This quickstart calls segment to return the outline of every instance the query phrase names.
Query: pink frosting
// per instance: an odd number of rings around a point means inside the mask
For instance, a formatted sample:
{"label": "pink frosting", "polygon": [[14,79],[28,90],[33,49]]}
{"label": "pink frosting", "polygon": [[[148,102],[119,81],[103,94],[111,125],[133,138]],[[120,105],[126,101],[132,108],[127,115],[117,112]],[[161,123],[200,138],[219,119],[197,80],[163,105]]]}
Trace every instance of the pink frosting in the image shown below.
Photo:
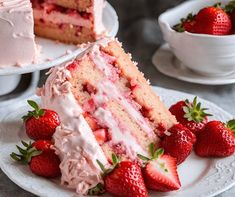
{"label": "pink frosting", "polygon": [[90,128],[82,115],[83,112],[73,95],[71,91],[71,85],[67,79],[71,77],[69,72],[66,68],[67,64],[60,67],[53,68],[50,72],[50,75],[45,85],[40,92],[41,92],[42,103],[43,107],[55,110],[60,116],[62,124],[57,128],[53,137],[55,142],[56,152],[59,156],[61,160],[61,164],[60,166],[62,175],[61,179],[61,183],[71,188],[76,189],[77,193],[86,194],[89,188],[93,187],[102,181],[101,172],[96,160],[99,159],[102,163],[107,164],[107,160],[101,148],[97,142]]}
{"label": "pink frosting", "polygon": [[37,56],[37,52],[34,38],[35,38],[33,30],[33,18],[31,4],[29,0],[5,0],[0,2],[0,25],[1,29],[0,40],[0,67],[15,66],[22,66],[30,64],[36,61]]}

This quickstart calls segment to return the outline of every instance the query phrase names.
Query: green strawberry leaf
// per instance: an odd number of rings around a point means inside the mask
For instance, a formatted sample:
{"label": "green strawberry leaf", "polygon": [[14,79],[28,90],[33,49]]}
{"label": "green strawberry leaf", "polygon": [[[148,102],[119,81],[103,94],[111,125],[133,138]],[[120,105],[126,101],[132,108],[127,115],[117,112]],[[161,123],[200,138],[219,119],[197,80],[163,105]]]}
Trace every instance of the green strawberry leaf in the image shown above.
{"label": "green strawberry leaf", "polygon": [[140,154],[137,154],[137,155],[141,160],[145,161],[149,161],[150,159],[147,157]]}
{"label": "green strawberry leaf", "polygon": [[160,148],[156,151],[155,152],[153,158],[153,159],[157,159],[163,155],[164,153],[164,149]]}
{"label": "green strawberry leaf", "polygon": [[100,183],[99,182],[96,186],[88,190],[88,195],[95,195],[93,196],[102,195],[104,193],[105,193],[104,185]]}

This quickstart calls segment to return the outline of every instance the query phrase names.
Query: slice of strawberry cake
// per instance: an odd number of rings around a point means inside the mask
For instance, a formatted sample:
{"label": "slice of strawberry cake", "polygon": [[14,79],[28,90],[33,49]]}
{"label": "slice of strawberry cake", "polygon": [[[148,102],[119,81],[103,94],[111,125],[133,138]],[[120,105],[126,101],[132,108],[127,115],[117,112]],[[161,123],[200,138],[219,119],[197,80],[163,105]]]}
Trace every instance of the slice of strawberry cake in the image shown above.
{"label": "slice of strawberry cake", "polygon": [[33,10],[35,26],[35,33],[36,35],[60,41],[68,43],[81,44],[81,43],[90,42],[97,40],[104,32],[104,27],[102,21],[102,13],[104,5],[104,0],[31,0],[33,6]]}
{"label": "slice of strawberry cake", "polygon": [[142,162],[138,159],[137,154],[148,155],[149,144],[154,143],[157,148],[159,140],[158,134],[160,135],[175,124],[176,120],[170,113],[154,92],[145,78],[138,70],[136,63],[132,62],[129,54],[125,53],[117,39],[105,38],[91,45],[84,53],[80,55],[73,61],[52,69],[48,78],[44,86],[40,91],[43,107],[55,110],[59,115],[61,120],[61,124],[57,129],[53,137],[55,142],[56,152],[60,157],[61,161],[62,184],[66,185],[70,188],[76,188],[77,192],[84,194],[91,188],[102,182],[99,165],[97,163],[97,159],[104,164],[110,163],[112,152],[123,159],[129,159],[133,161]]}

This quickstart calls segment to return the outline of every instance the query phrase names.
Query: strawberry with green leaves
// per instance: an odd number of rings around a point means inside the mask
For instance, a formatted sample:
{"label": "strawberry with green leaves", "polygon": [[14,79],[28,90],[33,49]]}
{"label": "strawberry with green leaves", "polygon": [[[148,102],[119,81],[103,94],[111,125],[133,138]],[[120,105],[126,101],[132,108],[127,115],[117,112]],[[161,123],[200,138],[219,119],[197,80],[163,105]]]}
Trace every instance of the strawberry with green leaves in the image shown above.
{"label": "strawberry with green leaves", "polygon": [[234,119],[229,121],[227,122],[229,123],[225,124],[220,121],[211,121],[206,124],[204,131],[199,134],[198,137],[197,142],[195,146],[195,151],[198,156],[207,157],[224,157],[229,156],[235,153],[235,135],[234,137],[235,131],[235,121]]}
{"label": "strawberry with green leaves", "polygon": [[28,104],[35,110],[31,111],[28,111],[27,115],[22,117],[23,121],[24,120],[26,132],[29,138],[33,139],[34,140],[51,140],[52,136],[54,133],[56,129],[56,127],[60,125],[60,120],[58,114],[54,111],[47,109],[43,109],[39,108],[38,104],[32,100],[28,100]]}
{"label": "strawberry with green leaves", "polygon": [[173,29],[178,32],[183,32],[185,31],[193,33],[194,32],[195,18],[195,14],[194,16],[191,12],[186,18],[182,18],[180,23],[174,26]]}
{"label": "strawberry with green leaves", "polygon": [[211,116],[211,114],[204,112],[209,109],[205,108],[203,108],[202,109],[200,101],[198,104],[197,99],[197,97],[195,97],[193,101],[194,102],[189,102],[188,98],[184,101],[180,101],[170,107],[169,111],[176,117],[177,121],[186,127],[195,134],[197,135],[199,133],[204,129],[205,125],[208,121],[208,116]]}
{"label": "strawberry with green leaves", "polygon": [[60,164],[60,160],[51,147],[54,145],[50,142],[52,141],[44,140],[37,140],[39,141],[35,141],[32,145],[31,141],[29,144],[23,141],[22,142],[24,148],[19,147],[18,145],[16,146],[19,152],[20,153],[11,153],[10,157],[16,161],[21,162],[25,164],[28,164],[32,172],[37,175],[40,176],[48,178],[54,178],[60,176],[60,170],[59,166]]}
{"label": "strawberry with green leaves", "polygon": [[[105,190],[111,194],[118,197],[147,197],[147,190],[143,179],[141,170],[140,166],[136,163],[131,161],[120,161],[117,157],[117,156],[113,154],[112,157],[112,166],[108,169],[105,168],[102,163],[98,160],[97,161],[102,171],[103,171],[104,185]],[[103,189],[98,189],[102,187],[99,183],[96,187],[91,189],[88,193],[89,195],[93,194],[97,195],[101,193],[102,193]]]}
{"label": "strawberry with green leaves", "polygon": [[177,168],[176,159],[172,157],[169,155],[164,155],[164,150],[160,148],[161,149],[155,150],[154,143],[151,143],[149,147],[150,151],[151,158],[138,154],[138,157],[144,161],[145,161],[145,165],[142,171],[145,182],[147,188],[153,190],[165,192],[169,191],[178,190],[181,186],[181,185],[177,171]]}

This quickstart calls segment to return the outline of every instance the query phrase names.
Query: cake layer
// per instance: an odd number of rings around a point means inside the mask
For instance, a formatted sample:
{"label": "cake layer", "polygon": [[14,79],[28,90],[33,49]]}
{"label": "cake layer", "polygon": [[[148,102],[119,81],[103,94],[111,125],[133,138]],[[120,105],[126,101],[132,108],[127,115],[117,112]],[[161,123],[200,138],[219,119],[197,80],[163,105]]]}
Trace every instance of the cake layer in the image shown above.
{"label": "cake layer", "polygon": [[0,67],[14,66],[23,66],[32,63],[36,61],[36,47],[34,38],[33,27],[34,23],[33,22],[33,18],[31,4],[29,0],[6,0],[0,3],[0,62]]}
{"label": "cake layer", "polygon": [[[66,35],[67,32],[63,32],[62,31],[63,35],[59,36],[48,35],[48,29],[44,36],[48,38],[54,39],[55,36],[59,41],[71,42],[77,44],[84,42],[92,41],[96,40],[105,33],[105,29],[102,22],[102,14],[104,3],[103,5],[103,0],[97,0],[91,1],[91,7],[85,11],[80,11],[73,8],[63,7],[56,1],[32,0],[33,7],[34,11],[34,19],[36,24],[40,23],[37,21],[44,22],[39,24],[42,28],[44,25],[48,27],[49,26],[52,28],[53,25],[57,25],[61,26],[65,24],[69,25],[71,27],[75,26],[77,27],[81,27],[85,29],[80,31],[81,34],[86,34],[80,39],[74,38],[74,34],[71,39],[68,39],[72,34]],[[43,33],[42,34],[41,30],[39,34],[37,30],[38,26],[35,30],[36,30],[36,34],[44,37]],[[58,39],[58,37],[62,37],[64,36],[67,38],[62,39]],[[88,36],[92,34],[92,38]],[[89,28],[89,33],[88,31]]]}
{"label": "cake layer", "polygon": [[91,29],[85,27],[75,26],[67,24],[62,24],[58,25],[53,23],[41,21],[42,20],[35,20],[35,27],[34,25],[35,34],[39,36],[55,40],[62,41],[60,42],[79,44],[88,42],[92,42],[96,40],[94,33]]}
{"label": "cake layer", "polygon": [[63,7],[74,9],[76,9],[80,11],[85,11],[85,12],[89,11],[89,8],[91,8],[93,3],[93,0],[47,0],[47,2],[54,3]]}

